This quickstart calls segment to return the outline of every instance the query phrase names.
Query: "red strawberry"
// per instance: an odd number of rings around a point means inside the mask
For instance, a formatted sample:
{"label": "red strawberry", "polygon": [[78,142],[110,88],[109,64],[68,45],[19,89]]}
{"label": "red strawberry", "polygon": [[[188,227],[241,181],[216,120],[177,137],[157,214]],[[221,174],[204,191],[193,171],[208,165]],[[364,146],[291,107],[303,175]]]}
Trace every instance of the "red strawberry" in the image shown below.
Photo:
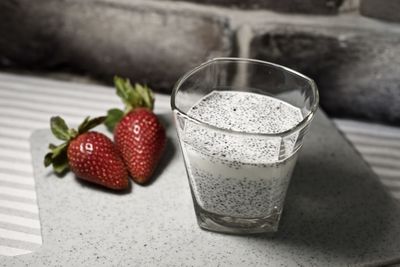
{"label": "red strawberry", "polygon": [[161,157],[165,147],[166,139],[165,130],[154,113],[148,109],[144,108],[138,108],[128,113],[119,123],[118,123],[114,132],[114,136],[115,142],[122,155],[128,169],[135,181],[141,184],[147,182],[150,178]]}
{"label": "red strawberry", "polygon": [[69,168],[81,179],[104,186],[111,189],[118,190],[126,189],[129,185],[128,174],[125,166],[121,158],[118,150],[110,139],[103,134],[92,131],[88,132],[88,130],[96,126],[104,121],[106,117],[101,117],[93,119],[86,118],[84,122],[79,126],[78,131],[68,128],[63,119],[54,116],[51,120],[51,128],[54,135],[58,138],[66,142],[57,147],[51,143],[49,147],[52,151],[47,154],[44,162],[46,167],[52,164],[55,172],[59,174],[64,173]]}
{"label": "red strawberry", "polygon": [[129,81],[116,77],[115,82],[117,93],[122,99],[126,106],[125,113],[116,109],[110,109],[106,123],[110,130],[114,129],[114,140],[134,181],[140,184],[148,183],[165,149],[166,141],[166,135],[165,130],[156,115],[152,112],[154,100],[153,94],[149,88],[136,84],[134,88]]}

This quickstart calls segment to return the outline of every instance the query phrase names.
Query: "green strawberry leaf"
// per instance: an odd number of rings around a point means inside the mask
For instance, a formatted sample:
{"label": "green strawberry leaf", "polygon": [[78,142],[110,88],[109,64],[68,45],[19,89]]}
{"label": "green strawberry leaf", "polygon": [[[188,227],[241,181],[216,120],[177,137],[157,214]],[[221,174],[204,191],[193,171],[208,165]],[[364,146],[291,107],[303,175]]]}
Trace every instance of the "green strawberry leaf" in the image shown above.
{"label": "green strawberry leaf", "polygon": [[137,83],[133,87],[129,79],[124,79],[115,75],[114,80],[117,95],[121,98],[125,106],[125,114],[132,110],[140,107],[144,107],[153,110],[154,102],[154,96],[152,91],[149,87],[141,85]]}
{"label": "green strawberry leaf", "polygon": [[78,128],[78,135],[88,131],[93,128],[101,124],[105,121],[107,117],[106,116],[102,116],[100,117],[96,117],[92,119],[89,118],[91,117],[86,117],[84,121],[82,123]]}
{"label": "green strawberry leaf", "polygon": [[68,130],[69,136],[70,134],[71,139],[75,138],[78,134],[78,133],[75,129],[71,128]]}
{"label": "green strawberry leaf", "polygon": [[57,146],[51,143],[50,143],[48,147],[50,150],[54,150]]}
{"label": "green strawberry leaf", "polygon": [[60,155],[56,158],[52,160],[54,161],[52,163],[54,172],[58,175],[63,175],[69,170],[69,166],[67,156],[66,150],[65,153],[59,154]]}
{"label": "green strawberry leaf", "polygon": [[52,161],[53,154],[54,153],[50,152],[46,154],[44,160],[44,166],[47,167],[50,165],[51,165]]}
{"label": "green strawberry leaf", "polygon": [[88,115],[84,120],[78,127],[78,132],[82,132],[81,131],[88,123],[90,119],[90,118]]}
{"label": "green strawberry leaf", "polygon": [[124,112],[122,110],[118,109],[110,109],[109,111],[108,109],[107,117],[104,123],[109,131],[112,132],[113,132],[116,125],[123,117],[124,116]]}
{"label": "green strawberry leaf", "polygon": [[52,117],[50,121],[51,129],[51,130],[55,137],[59,138],[58,139],[66,141],[70,139],[70,136],[68,132],[68,127],[65,122],[61,117],[57,116],[56,117]]}
{"label": "green strawberry leaf", "polygon": [[58,146],[54,149],[52,151],[52,159],[56,158],[59,155],[63,153],[66,153],[69,143],[70,142],[65,142]]}
{"label": "green strawberry leaf", "polygon": [[52,147],[52,151],[46,154],[44,158],[44,166],[47,167],[52,164],[53,168],[53,169],[56,174],[61,175],[65,173],[68,169],[69,165],[68,166],[67,149],[69,144],[68,140],[67,142],[63,143],[57,147],[52,144],[49,145]]}
{"label": "green strawberry leaf", "polygon": [[53,149],[52,162],[53,169],[55,173],[61,175],[65,173],[69,167],[68,162],[67,154],[67,150],[69,143],[67,142],[62,144],[54,150]]}
{"label": "green strawberry leaf", "polygon": [[153,110],[154,102],[154,97],[153,93],[149,87],[140,85],[141,84],[136,83],[135,86],[134,90],[136,90],[140,96],[141,101],[140,106],[143,107],[150,108],[148,109]]}
{"label": "green strawberry leaf", "polygon": [[133,94],[132,90],[130,90],[130,84],[129,80],[124,80],[123,78],[116,76],[114,78],[114,83],[116,90],[117,95],[121,98],[125,106],[130,106],[132,101],[134,101],[135,98]]}

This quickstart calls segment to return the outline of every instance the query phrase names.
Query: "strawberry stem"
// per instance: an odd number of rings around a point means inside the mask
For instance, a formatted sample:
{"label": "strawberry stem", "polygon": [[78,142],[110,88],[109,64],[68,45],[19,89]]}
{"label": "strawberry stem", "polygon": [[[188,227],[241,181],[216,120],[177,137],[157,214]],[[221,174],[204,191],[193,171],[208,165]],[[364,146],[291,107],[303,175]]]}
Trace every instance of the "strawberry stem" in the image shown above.
{"label": "strawberry stem", "polygon": [[124,114],[124,113],[122,110],[118,109],[110,109],[107,114],[107,118],[104,123],[110,132],[114,132],[113,131],[117,123],[123,118]]}
{"label": "strawberry stem", "polygon": [[154,104],[154,95],[151,89],[145,85],[143,86],[137,83],[133,87],[129,79],[124,79],[120,77],[116,76],[114,78],[114,82],[116,89],[117,94],[122,100],[125,105],[125,114],[129,112],[134,109],[143,107],[148,109],[153,110]]}
{"label": "strawberry stem", "polygon": [[124,111],[117,109],[111,109],[108,111],[107,118],[105,124],[110,131],[112,132],[117,124],[123,117],[131,111],[137,108],[147,108],[153,111],[154,105],[154,95],[151,89],[145,85],[141,85],[137,83],[133,86],[129,79],[125,79],[115,75],[114,79],[114,83],[116,90],[116,94],[120,97],[124,104]]}

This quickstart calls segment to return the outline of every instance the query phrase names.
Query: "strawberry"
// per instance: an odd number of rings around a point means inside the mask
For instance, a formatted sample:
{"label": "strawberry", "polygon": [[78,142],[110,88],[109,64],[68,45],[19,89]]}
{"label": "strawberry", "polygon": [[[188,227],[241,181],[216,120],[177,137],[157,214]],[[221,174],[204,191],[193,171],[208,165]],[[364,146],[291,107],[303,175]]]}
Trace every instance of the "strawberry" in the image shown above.
{"label": "strawberry", "polygon": [[149,181],[165,149],[166,143],[166,135],[165,130],[158,118],[153,112],[154,98],[152,91],[148,87],[137,84],[133,87],[129,80],[125,80],[116,76],[114,80],[117,93],[121,98],[125,104],[125,112],[117,109],[112,109],[108,111],[108,116],[105,125],[112,131],[114,131],[114,140],[121,154],[131,176],[134,181],[140,184],[144,184]]}
{"label": "strawberry", "polygon": [[165,131],[155,114],[150,110],[146,108],[137,108],[126,115],[117,125],[114,131],[114,136],[115,142],[123,157],[125,163],[134,181],[135,181],[141,184],[148,182],[163,153],[165,147],[166,139]]}
{"label": "strawberry", "polygon": [[44,159],[44,165],[47,167],[52,164],[54,171],[58,174],[63,174],[69,169],[76,174],[78,178],[116,190],[122,190],[127,188],[129,184],[128,173],[118,150],[114,144],[108,137],[101,133],[88,130],[104,122],[105,117],[100,117],[92,119],[86,118],[82,124],[78,128],[78,132],[74,129],[69,129],[64,120],[59,117],[51,117],[51,129],[54,135],[65,142],[58,146],[51,144],[49,146],[51,152],[47,153]]}

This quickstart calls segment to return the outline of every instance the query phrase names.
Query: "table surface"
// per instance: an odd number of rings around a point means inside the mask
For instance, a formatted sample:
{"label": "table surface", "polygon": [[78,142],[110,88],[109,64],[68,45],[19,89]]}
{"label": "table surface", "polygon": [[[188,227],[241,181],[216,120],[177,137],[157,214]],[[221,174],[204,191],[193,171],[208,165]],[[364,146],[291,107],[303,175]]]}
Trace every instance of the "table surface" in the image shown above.
{"label": "table surface", "polygon": [[[398,205],[378,181],[376,177],[347,142],[323,114],[317,116],[300,158],[290,187],[279,233],[275,237],[259,236],[229,236],[202,231],[197,227],[183,165],[170,120],[168,96],[157,96],[156,111],[163,116],[168,125],[171,158],[153,184],[146,187],[134,186],[131,193],[122,195],[108,193],[79,182],[71,175],[59,180],[42,168],[42,157],[50,137],[48,130],[36,132],[33,136],[32,151],[42,230],[38,221],[34,183],[30,179],[30,155],[26,151],[29,147],[27,132],[33,129],[46,127],[50,114],[61,114],[72,124],[77,124],[85,116],[84,111],[90,111],[90,115],[102,115],[107,108],[120,106],[119,101],[109,88],[46,81],[32,78],[22,78],[10,75],[0,75],[0,86],[6,84],[10,90],[1,90],[0,109],[6,113],[1,119],[0,145],[16,160],[0,166],[0,227],[10,232],[0,231],[0,251],[17,254],[35,250],[32,254],[0,258],[0,264],[7,266],[26,264],[33,265],[66,265],[155,264],[160,261],[165,264],[202,265],[218,262],[222,265],[300,265],[331,266],[386,263],[398,260],[400,241],[400,213]],[[26,115],[16,120],[9,119],[15,110]],[[11,218],[16,225],[3,223]],[[15,212],[7,218],[3,212]],[[62,105],[56,103],[61,98]]]}

